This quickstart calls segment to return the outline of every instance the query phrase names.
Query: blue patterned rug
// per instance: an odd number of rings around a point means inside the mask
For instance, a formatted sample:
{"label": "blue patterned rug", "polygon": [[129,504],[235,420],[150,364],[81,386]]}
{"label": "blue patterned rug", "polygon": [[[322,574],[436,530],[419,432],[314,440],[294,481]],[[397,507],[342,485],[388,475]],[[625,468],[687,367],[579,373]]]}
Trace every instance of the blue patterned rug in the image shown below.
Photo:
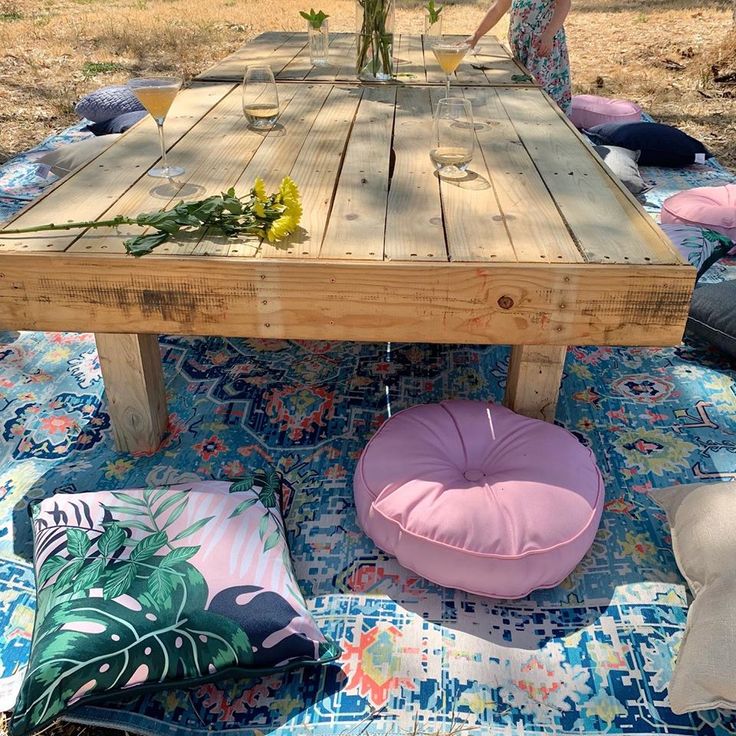
{"label": "blue patterned rug", "polygon": [[[314,613],[327,634],[339,641],[345,653],[335,665],[249,681],[224,682],[186,692],[175,690],[77,710],[77,720],[141,733],[195,736],[217,733],[251,736],[321,736],[420,733],[468,725],[483,734],[601,733],[652,734],[734,734],[736,717],[720,711],[677,717],[668,708],[667,687],[687,613],[686,588],[676,569],[663,516],[646,494],[650,489],[698,479],[736,479],[736,367],[699,344],[667,349],[570,348],[556,420],[594,450],[606,482],[606,507],[595,545],[563,585],[513,602],[494,601],[431,585],[378,551],[356,526],[351,483],[356,458],[370,436],[390,414],[413,404],[450,398],[501,399],[510,353],[503,347],[365,344],[165,337],[160,340],[170,408],[170,431],[161,450],[150,457],[115,454],[93,338],[88,335],[0,332],[0,575],[1,674],[9,688],[28,658],[34,601],[27,502],[61,489],[78,491],[240,476],[245,468],[275,467],[283,473],[291,490],[286,521],[296,570]],[[669,192],[729,177],[716,163],[686,171],[644,170],[658,185],[648,193],[647,207],[654,213]],[[736,276],[736,259],[713,268],[708,279]],[[18,171],[35,165],[28,158],[12,162],[19,181],[29,183]]]}

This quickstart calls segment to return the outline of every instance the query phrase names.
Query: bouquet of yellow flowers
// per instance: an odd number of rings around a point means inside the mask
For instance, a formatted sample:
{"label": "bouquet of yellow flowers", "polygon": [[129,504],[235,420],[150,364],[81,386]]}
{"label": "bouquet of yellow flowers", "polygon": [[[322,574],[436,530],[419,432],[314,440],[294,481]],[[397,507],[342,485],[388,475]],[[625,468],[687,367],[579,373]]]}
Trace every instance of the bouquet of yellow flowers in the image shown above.
{"label": "bouquet of yellow flowers", "polygon": [[233,188],[221,194],[195,201],[181,201],[171,209],[139,214],[135,217],[119,215],[111,219],[36,226],[25,228],[3,230],[2,235],[84,228],[116,227],[123,225],[134,225],[151,229],[155,232],[144,233],[124,241],[126,251],[133,256],[143,256],[171,238],[182,232],[188,233],[214,231],[233,238],[243,235],[257,236],[272,242],[280,241],[297,229],[302,213],[300,194],[296,184],[286,176],[276,192],[267,195],[263,179],[257,178],[249,194],[239,198]]}

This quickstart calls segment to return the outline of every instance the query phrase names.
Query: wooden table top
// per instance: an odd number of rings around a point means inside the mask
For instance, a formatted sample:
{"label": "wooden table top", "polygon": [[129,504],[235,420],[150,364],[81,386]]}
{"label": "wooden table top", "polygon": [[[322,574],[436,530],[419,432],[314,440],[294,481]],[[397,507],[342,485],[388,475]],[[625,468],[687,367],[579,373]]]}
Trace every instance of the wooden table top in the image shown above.
{"label": "wooden table top", "polygon": [[[443,90],[430,86],[280,83],[281,129],[264,135],[246,127],[238,85],[200,83],[179,93],[166,124],[171,163],[187,170],[174,188],[144,174],[159,158],[154,122],[148,117],[88,165],[63,181],[14,219],[13,227],[114,216],[166,208],[182,198],[202,198],[233,186],[244,193],[260,175],[271,189],[287,174],[301,187],[304,209],[301,231],[279,244],[208,236],[185,243],[168,243],[140,260],[124,254],[123,239],[135,229],[74,231],[11,236],[0,233],[0,327],[85,330],[94,316],[95,331],[166,332],[295,336],[288,324],[309,318],[298,312],[312,310],[313,325],[298,333],[304,338],[334,335],[335,339],[394,339],[531,344],[672,344],[680,339],[695,275],[633,197],[622,188],[544,93],[534,87],[456,87],[472,102],[476,123],[476,148],[468,181],[458,184],[438,180],[427,152],[432,110]],[[223,319],[235,319],[237,310],[238,332],[223,330]],[[334,315],[337,300],[341,310],[325,333],[324,314]]]}
{"label": "wooden table top", "polygon": [[[329,65],[322,67],[311,66],[307,33],[268,32],[257,37],[229,56],[208,69],[196,78],[202,81],[242,82],[246,65],[256,63],[270,65],[278,81],[337,82],[356,82],[355,61],[355,33],[330,33]],[[469,54],[452,77],[454,82],[468,86],[533,86],[534,82],[523,67],[513,59],[506,48],[493,36],[485,36],[478,45],[475,56]],[[395,34],[396,44],[395,52],[397,83],[416,85],[421,84],[444,85],[446,77],[435,60],[428,41],[423,35]],[[462,36],[444,36],[444,40],[462,40]]]}

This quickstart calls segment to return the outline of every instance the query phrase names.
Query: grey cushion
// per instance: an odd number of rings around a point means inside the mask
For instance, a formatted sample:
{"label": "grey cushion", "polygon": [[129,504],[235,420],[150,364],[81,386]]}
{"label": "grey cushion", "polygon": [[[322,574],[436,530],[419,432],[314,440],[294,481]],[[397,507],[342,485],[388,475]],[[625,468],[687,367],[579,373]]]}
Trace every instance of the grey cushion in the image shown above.
{"label": "grey cushion", "polygon": [[125,113],[143,110],[143,106],[127,86],[115,85],[101,88],[83,97],[75,106],[75,111],[80,117],[95,122],[103,122],[109,120]]}
{"label": "grey cushion", "polygon": [[48,167],[52,173],[59,177],[64,176],[86,164],[107,149],[121,135],[117,134],[101,137],[93,137],[80,141],[62,146],[41,156],[37,162]]}
{"label": "grey cushion", "polygon": [[640,174],[637,163],[639,156],[639,152],[615,146],[603,145],[595,145],[594,149],[619,180],[636,196],[649,188],[643,180]]}
{"label": "grey cushion", "polygon": [[709,284],[698,287],[694,292],[687,324],[687,335],[703,339],[731,357],[736,358],[736,279],[713,284]]}

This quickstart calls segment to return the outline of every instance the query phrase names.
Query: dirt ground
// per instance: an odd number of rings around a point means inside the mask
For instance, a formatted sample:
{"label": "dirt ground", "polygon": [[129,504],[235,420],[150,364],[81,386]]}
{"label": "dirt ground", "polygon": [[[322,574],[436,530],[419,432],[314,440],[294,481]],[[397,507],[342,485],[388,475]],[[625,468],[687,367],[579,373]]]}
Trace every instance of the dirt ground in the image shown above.
{"label": "dirt ground", "polygon": [[[211,0],[195,3],[185,0],[0,0],[0,163],[74,121],[73,103],[85,92],[144,73],[178,72],[189,78],[264,29],[303,30],[304,22],[297,14],[303,3],[292,0]],[[573,0],[573,9],[567,23],[575,91],[628,97],[637,101],[658,119],[677,126],[702,139],[724,163],[736,168],[736,36],[729,7],[713,0]],[[446,4],[444,31],[454,33],[471,33],[484,12],[486,0],[455,0]],[[354,0],[323,0],[322,8],[330,14],[331,30],[354,31]],[[398,0],[397,30],[420,32],[423,26],[421,4],[415,0]]]}

